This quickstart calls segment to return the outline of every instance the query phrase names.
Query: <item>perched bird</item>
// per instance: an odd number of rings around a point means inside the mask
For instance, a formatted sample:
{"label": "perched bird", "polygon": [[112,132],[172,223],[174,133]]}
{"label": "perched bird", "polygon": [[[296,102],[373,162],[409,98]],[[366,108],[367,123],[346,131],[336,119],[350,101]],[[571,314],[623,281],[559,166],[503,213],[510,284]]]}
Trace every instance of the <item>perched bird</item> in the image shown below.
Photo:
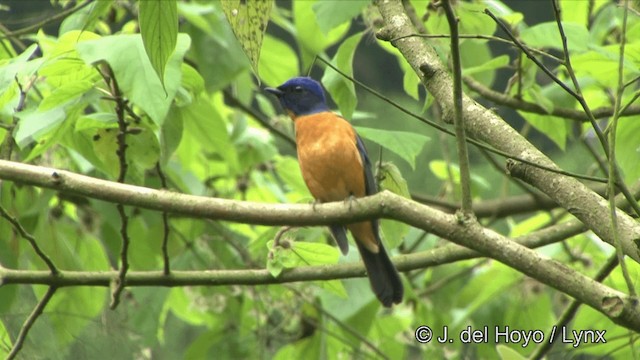
{"label": "perched bird", "polygon": [[[283,107],[294,122],[298,157],[302,175],[309,190],[316,200],[320,202],[340,201],[375,194],[378,190],[371,168],[371,164],[363,142],[349,122],[329,110],[322,87],[317,81],[307,77],[294,77],[276,88],[266,88],[265,90],[275,95]],[[384,306],[389,307],[394,303],[401,302],[403,295],[403,286],[398,273],[386,252],[380,239],[378,220],[373,220],[346,225],[354,237],[366,269],[373,291]],[[348,246],[345,225],[336,224],[330,226],[331,232],[343,254],[347,254]]]}

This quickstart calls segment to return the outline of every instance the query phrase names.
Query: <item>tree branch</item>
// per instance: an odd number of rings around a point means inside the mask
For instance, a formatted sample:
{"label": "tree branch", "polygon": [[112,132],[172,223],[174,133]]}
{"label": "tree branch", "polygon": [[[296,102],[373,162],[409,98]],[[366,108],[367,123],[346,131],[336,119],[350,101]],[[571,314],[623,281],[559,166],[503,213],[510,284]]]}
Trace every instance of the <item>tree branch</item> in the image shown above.
{"label": "tree branch", "polygon": [[[610,222],[601,221],[609,217],[609,208],[607,202],[580,182],[575,179],[528,165],[521,164],[521,173],[528,175],[521,178],[540,190],[579,219],[604,241],[613,244],[613,232]],[[531,144],[496,114],[478,104],[472,99],[465,95],[463,99],[463,113],[466,129],[470,136],[487,143],[500,150],[538,164],[557,169],[557,165]],[[422,39],[414,37],[407,37],[393,43],[400,51],[421,79],[428,92],[432,94],[443,110],[443,116],[451,118],[453,111],[453,102],[451,90],[454,84],[436,52]],[[416,33],[400,2],[395,0],[377,2],[385,27],[379,30],[378,37],[384,39],[393,39]],[[627,214],[620,213],[618,218],[621,231],[620,237],[625,253],[637,261],[640,259],[640,251],[635,243],[640,241],[640,225]]]}
{"label": "tree branch", "polygon": [[460,173],[461,201],[461,210],[464,217],[473,217],[472,206],[471,183],[470,166],[465,132],[464,119],[462,115],[462,69],[458,33],[458,19],[455,14],[450,0],[446,0],[442,3],[448,23],[451,35],[450,41],[453,79],[454,123]]}
{"label": "tree branch", "polygon": [[[339,223],[350,223],[373,218],[390,218],[424,230],[495,259],[544,283],[568,294],[608,316],[615,322],[635,330],[640,330],[640,313],[637,302],[623,293],[598,283],[591,279],[556,261],[548,258],[474,222],[461,226],[456,216],[447,214],[386,191],[364,198],[350,205],[340,201],[315,206],[294,204],[270,204],[201,197],[175,193],[108,181],[64,171],[0,160],[0,178],[122,204],[187,215],[198,218],[207,218],[265,225],[325,225]],[[219,276],[223,274],[236,274],[235,284],[248,284],[260,279],[260,284],[286,281],[291,274],[298,274],[296,280],[336,278],[323,271],[317,272],[311,268],[302,268],[285,272],[280,278],[274,280],[265,270],[233,270],[211,273],[203,272],[193,273],[190,279],[199,279],[202,285],[222,285]],[[65,286],[71,275],[77,275],[76,281],[84,281],[84,285],[103,285],[112,280],[114,272],[100,275],[100,284],[96,283],[95,273],[77,273],[62,271],[60,275],[53,278],[42,273],[39,278],[29,278],[30,283],[42,281],[54,281],[56,286]],[[173,272],[167,276],[162,272],[129,274],[125,280],[126,284],[135,284],[160,285],[168,279],[182,278],[184,273]],[[22,272],[0,269],[3,283],[8,283],[8,273],[20,278]],[[408,255],[398,257],[401,264],[404,258],[412,259]],[[350,266],[339,267],[340,271],[345,271]]]}

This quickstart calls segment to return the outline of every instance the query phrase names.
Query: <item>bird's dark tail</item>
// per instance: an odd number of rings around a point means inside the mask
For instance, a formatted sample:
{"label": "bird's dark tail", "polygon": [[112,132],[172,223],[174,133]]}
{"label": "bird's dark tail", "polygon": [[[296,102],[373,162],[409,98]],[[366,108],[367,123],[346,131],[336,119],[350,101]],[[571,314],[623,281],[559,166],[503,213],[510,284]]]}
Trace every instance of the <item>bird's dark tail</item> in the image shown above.
{"label": "bird's dark tail", "polygon": [[372,288],[377,297],[385,307],[390,307],[394,304],[401,303],[403,296],[403,285],[398,272],[389,257],[381,242],[379,244],[379,253],[374,253],[356,241],[357,245],[366,269],[370,282]]}

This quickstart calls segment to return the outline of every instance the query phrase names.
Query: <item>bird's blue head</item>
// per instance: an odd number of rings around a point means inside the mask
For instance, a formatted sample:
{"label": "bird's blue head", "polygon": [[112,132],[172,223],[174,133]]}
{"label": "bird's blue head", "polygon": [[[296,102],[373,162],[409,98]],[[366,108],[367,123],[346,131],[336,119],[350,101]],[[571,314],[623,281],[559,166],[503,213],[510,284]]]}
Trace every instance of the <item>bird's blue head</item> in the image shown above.
{"label": "bird's blue head", "polygon": [[298,116],[307,115],[324,111],[328,111],[329,109],[326,103],[324,92],[320,84],[316,81],[308,77],[294,77],[276,88],[266,88],[265,90],[277,96],[284,109],[294,118]]}

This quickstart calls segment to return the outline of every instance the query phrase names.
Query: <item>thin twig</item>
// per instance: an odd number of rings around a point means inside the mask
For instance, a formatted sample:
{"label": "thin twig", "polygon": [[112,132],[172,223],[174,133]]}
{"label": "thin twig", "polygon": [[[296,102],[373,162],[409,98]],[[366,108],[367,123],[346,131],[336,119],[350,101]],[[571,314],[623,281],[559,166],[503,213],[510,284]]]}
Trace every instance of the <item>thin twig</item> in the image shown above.
{"label": "thin twig", "polygon": [[[170,259],[168,253],[168,243],[170,231],[168,216],[168,212],[164,211],[162,212],[163,230],[162,251],[164,264],[163,269],[165,275],[169,275],[171,271],[170,268]],[[167,181],[164,173],[161,167],[160,162],[156,162],[156,170],[160,179],[162,188],[167,190]]]}
{"label": "thin twig", "polygon": [[624,0],[624,7],[620,46],[618,70],[618,86],[615,99],[615,106],[616,111],[612,119],[611,128],[608,135],[609,137],[608,149],[609,155],[608,161],[609,179],[609,200],[611,215],[611,221],[614,241],[617,255],[621,270],[631,296],[636,296],[635,288],[625,262],[624,255],[621,242],[619,238],[619,229],[617,215],[617,208],[615,202],[615,179],[618,175],[616,168],[616,136],[619,117],[619,112],[624,91],[624,61],[625,55],[626,35],[628,12],[628,0]]}
{"label": "thin twig", "polygon": [[452,67],[454,87],[453,92],[454,118],[454,123],[460,175],[461,199],[461,211],[466,218],[473,216],[471,186],[470,166],[466,141],[466,136],[462,108],[462,67],[461,63],[458,33],[458,24],[459,20],[454,12],[453,7],[450,0],[444,0],[443,6],[448,22],[451,35],[450,42],[451,49]]}
{"label": "thin twig", "polygon": [[17,219],[13,217],[0,205],[0,215],[10,222],[14,228],[20,235],[22,237],[28,241],[37,255],[40,257],[50,270],[53,275],[58,275],[59,271],[51,259],[41,250],[36,241],[34,237],[25,230]]}
{"label": "thin twig", "polygon": [[[557,1],[558,0],[551,0],[552,6],[554,10],[554,14],[563,47],[564,63],[575,90],[575,92],[569,92],[580,104],[587,115],[594,131],[599,139],[604,150],[607,151],[607,141],[595,118],[592,114],[589,106],[583,96],[580,85],[573,69],[571,62],[571,57],[568,48],[568,43],[561,20],[561,9]],[[553,81],[560,82],[562,81],[556,77]]]}
{"label": "thin twig", "polygon": [[[115,109],[118,125],[118,133],[116,137],[117,143],[117,148],[116,153],[119,163],[119,173],[117,183],[125,183],[128,166],[126,158],[126,148],[127,150],[126,138],[128,130],[128,123],[125,117],[127,105],[118,85],[114,72],[108,64],[104,64],[103,68],[106,73],[101,72],[102,75],[110,89],[111,94],[116,104]],[[119,303],[120,294],[124,290],[126,274],[129,268],[128,255],[128,251],[130,243],[128,232],[128,218],[123,204],[119,202],[116,206],[121,222],[120,234],[122,239],[122,246],[120,254],[121,266],[111,296],[110,308],[115,309]]]}
{"label": "thin twig", "polygon": [[31,328],[34,324],[37,319],[43,312],[48,303],[51,299],[55,293],[58,288],[54,286],[50,286],[47,291],[43,297],[38,303],[29,316],[25,321],[13,346],[11,350],[6,359],[9,360],[14,359],[18,354],[22,347]]}

